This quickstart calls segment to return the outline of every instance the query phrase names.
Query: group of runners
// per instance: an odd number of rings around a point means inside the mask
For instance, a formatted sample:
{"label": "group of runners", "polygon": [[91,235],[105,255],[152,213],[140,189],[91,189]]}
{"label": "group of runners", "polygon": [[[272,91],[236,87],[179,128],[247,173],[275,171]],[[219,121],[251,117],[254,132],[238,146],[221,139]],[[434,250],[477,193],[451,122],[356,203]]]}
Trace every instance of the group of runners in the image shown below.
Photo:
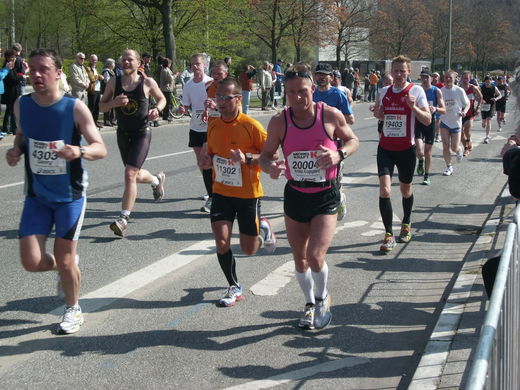
{"label": "group of runners", "polygon": [[[217,306],[228,307],[243,299],[243,290],[237,276],[236,263],[230,244],[234,220],[238,222],[241,251],[251,256],[263,246],[270,254],[276,249],[276,237],[268,219],[262,217],[260,203],[264,192],[260,178],[262,170],[273,179],[287,178],[284,193],[284,217],[288,241],[293,253],[296,277],[305,299],[304,311],[297,325],[304,329],[322,329],[331,322],[331,295],[328,290],[328,267],[325,259],[346,199],[340,188],[344,159],[357,151],[360,142],[350,126],[355,120],[348,98],[331,85],[335,76],[330,66],[319,64],[313,71],[308,64],[300,63],[289,68],[284,75],[287,106],[272,117],[266,131],[260,122],[241,112],[241,83],[228,76],[227,64],[219,61],[212,64],[209,76],[205,74],[206,58],[202,53],[191,56],[192,79],[184,85],[181,111],[192,110],[188,145],[193,149],[208,196],[200,211],[209,213],[219,263],[229,286]],[[29,56],[29,67],[34,93],[21,97],[14,106],[19,125],[13,147],[6,152],[9,165],[16,165],[24,156],[27,181],[27,191],[20,226],[20,257],[25,269],[32,272],[58,270],[66,307],[57,333],[76,333],[83,321],[79,300],[80,283],[79,258],[76,250],[86,205],[86,175],[81,159],[96,160],[104,157],[107,151],[86,105],[80,101],[63,95],[58,88],[62,62],[53,50],[37,49]],[[418,155],[424,157],[425,183],[431,166],[431,152],[437,115],[454,114],[440,123],[442,137],[457,146],[460,142],[461,121],[469,106],[450,80],[454,73],[447,72],[446,85],[441,90],[431,87],[432,76],[425,71],[421,76],[422,86],[409,83],[410,59],[399,55],[392,62],[390,84],[380,92],[372,111],[382,123],[377,158],[380,192],[379,207],[385,230],[381,251],[390,253],[397,241],[405,243],[412,239],[411,216],[414,201],[412,183],[417,159],[415,139],[421,139]],[[110,226],[115,235],[124,237],[137,194],[137,183],[151,184],[154,200],[159,201],[164,197],[165,174],[161,172],[154,175],[142,168],[148,153],[152,136],[149,124],[157,119],[167,103],[155,81],[139,73],[140,57],[135,50],[125,50],[122,55],[123,74],[111,79],[100,102],[100,109],[105,112],[115,108],[118,123],[117,141],[124,167],[125,184],[120,215]],[[404,215],[400,233],[395,238],[392,227],[391,183],[397,166]],[[56,236],[53,253],[47,251],[46,242],[54,226]],[[470,132],[466,134],[466,144],[471,141]],[[458,157],[463,151],[453,146]],[[150,107],[150,96],[157,103]]]}

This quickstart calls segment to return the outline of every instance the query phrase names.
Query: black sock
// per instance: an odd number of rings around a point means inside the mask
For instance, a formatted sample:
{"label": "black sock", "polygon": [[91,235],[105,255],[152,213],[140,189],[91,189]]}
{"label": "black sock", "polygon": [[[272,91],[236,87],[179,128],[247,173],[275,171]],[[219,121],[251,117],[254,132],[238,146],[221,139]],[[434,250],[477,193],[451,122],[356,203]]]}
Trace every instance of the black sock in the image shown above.
{"label": "black sock", "polygon": [[210,197],[212,196],[212,180],[213,182],[212,173],[212,169],[203,169],[202,172],[204,184],[207,192]]}
{"label": "black sock", "polygon": [[231,250],[230,248],[225,254],[221,254],[217,253],[218,260],[222,270],[230,286],[233,285],[239,286],[236,274],[236,262]]}
{"label": "black sock", "polygon": [[386,233],[390,233],[393,234],[392,221],[393,223],[393,211],[392,207],[391,200],[390,198],[381,198],[380,196],[379,201],[379,205],[380,213],[382,218]]}
{"label": "black sock", "polygon": [[411,215],[413,204],[414,198],[413,194],[408,198],[402,198],[403,212],[404,214],[402,223],[406,224],[410,224]]}

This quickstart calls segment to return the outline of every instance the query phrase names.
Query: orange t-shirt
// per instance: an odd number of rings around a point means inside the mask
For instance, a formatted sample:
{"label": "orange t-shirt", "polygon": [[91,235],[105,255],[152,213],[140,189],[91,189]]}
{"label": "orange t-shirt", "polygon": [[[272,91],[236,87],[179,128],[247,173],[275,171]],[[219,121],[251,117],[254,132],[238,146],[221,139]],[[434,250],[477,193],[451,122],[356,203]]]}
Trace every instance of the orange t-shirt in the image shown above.
{"label": "orange t-shirt", "polygon": [[375,85],[377,84],[379,79],[377,75],[373,73],[371,75],[370,73],[369,80],[371,85]]}
{"label": "orange t-shirt", "polygon": [[[215,118],[208,125],[207,139],[208,153],[213,157],[213,192],[223,196],[247,199],[260,198],[263,194],[263,189],[260,182],[261,170],[260,165],[239,164],[241,176],[234,176],[235,185],[229,185],[218,181],[216,169],[219,169],[216,162],[217,156],[220,161],[231,158],[231,149],[240,149],[244,154],[248,153],[259,154],[262,150],[267,137],[267,133],[260,122],[242,113],[240,113],[235,119],[229,122],[222,120],[222,118]],[[241,177],[241,185],[237,186],[236,180],[240,180]],[[235,166],[234,173],[238,173]],[[234,168],[229,164],[230,169]]]}

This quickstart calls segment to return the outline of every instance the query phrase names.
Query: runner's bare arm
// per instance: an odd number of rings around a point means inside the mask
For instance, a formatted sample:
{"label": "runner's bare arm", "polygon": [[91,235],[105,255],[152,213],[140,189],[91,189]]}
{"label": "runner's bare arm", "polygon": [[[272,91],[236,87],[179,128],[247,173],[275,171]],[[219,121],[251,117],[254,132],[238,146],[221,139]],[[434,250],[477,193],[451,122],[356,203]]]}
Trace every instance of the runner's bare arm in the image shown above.
{"label": "runner's bare arm", "polygon": [[435,113],[440,114],[445,114],[446,112],[446,110],[443,95],[441,90],[439,89],[436,90],[437,98],[437,106],[435,112]]}
{"label": "runner's bare arm", "polygon": [[19,122],[19,97],[15,102],[13,107],[16,120],[17,129],[13,145],[13,147],[7,150],[6,155],[6,159],[9,166],[15,166],[21,160],[21,156],[24,152],[24,143],[23,130]]}

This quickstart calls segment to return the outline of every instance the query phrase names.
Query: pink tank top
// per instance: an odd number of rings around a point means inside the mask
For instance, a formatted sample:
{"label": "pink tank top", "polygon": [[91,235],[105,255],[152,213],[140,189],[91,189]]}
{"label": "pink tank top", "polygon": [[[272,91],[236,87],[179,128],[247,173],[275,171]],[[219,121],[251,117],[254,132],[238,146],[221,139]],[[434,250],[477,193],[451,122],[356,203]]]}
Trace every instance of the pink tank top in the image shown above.
{"label": "pink tank top", "polygon": [[[316,164],[316,159],[321,151],[320,144],[332,150],[337,150],[336,142],[326,133],[323,122],[323,114],[324,112],[322,103],[315,103],[315,118],[313,124],[306,128],[300,128],[293,122],[290,108],[285,108],[284,113],[286,124],[286,129],[284,138],[282,144],[282,149],[286,162],[286,168],[285,176],[290,180],[300,181],[323,182],[335,179],[337,172],[337,166],[333,166],[326,169],[319,168]],[[304,188],[292,186],[296,190],[307,193],[316,193],[330,188],[332,186],[320,187],[308,187]]]}

